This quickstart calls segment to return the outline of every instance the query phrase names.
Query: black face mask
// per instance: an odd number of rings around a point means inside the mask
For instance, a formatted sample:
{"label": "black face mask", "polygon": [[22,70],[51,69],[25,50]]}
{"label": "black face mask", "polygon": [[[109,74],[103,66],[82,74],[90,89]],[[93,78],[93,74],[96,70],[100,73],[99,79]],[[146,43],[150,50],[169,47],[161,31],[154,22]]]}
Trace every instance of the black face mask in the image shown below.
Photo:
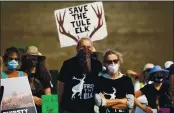
{"label": "black face mask", "polygon": [[164,78],[162,74],[163,73],[154,73],[153,76],[153,81],[157,83],[162,83]]}
{"label": "black face mask", "polygon": [[77,55],[79,63],[83,68],[85,73],[87,73],[91,72],[91,52],[88,48],[84,48],[80,50],[79,51]]}
{"label": "black face mask", "polygon": [[28,68],[31,68],[36,66],[37,64],[37,60],[31,59],[26,59],[24,65],[27,65]]}

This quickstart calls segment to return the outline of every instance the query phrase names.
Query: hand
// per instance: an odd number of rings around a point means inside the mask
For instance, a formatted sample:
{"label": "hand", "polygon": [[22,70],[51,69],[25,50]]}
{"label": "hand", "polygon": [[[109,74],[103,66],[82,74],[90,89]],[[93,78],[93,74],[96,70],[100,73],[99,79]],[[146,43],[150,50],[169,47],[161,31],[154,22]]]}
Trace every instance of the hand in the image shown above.
{"label": "hand", "polygon": [[144,106],[143,110],[148,113],[153,113],[152,108],[148,107],[149,106]]}
{"label": "hand", "polygon": [[42,104],[42,99],[36,96],[33,96],[34,101],[36,105],[41,106]]}
{"label": "hand", "polygon": [[127,70],[127,74],[130,75],[136,75],[137,73],[131,70]]}

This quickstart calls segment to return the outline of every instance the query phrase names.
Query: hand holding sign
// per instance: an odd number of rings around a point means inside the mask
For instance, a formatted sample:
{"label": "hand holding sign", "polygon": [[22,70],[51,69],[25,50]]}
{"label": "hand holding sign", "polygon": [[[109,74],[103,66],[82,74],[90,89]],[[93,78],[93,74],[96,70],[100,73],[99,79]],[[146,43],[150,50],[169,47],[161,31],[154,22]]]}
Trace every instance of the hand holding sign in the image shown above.
{"label": "hand holding sign", "polygon": [[82,38],[91,38],[92,41],[99,40],[100,40],[106,37],[107,35],[106,24],[105,20],[103,7],[102,2],[97,2],[89,4],[88,4],[72,7],[64,9],[56,10],[55,13],[56,20],[58,31],[61,47],[69,46],[72,45],[76,45],[78,41]]}

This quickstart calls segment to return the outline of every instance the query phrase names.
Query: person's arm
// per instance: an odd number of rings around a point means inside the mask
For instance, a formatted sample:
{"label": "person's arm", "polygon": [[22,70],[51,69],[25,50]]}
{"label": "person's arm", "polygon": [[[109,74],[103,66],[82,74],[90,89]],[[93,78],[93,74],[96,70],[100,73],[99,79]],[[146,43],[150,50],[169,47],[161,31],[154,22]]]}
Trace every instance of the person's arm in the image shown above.
{"label": "person's arm", "polygon": [[60,104],[62,100],[62,96],[64,91],[64,82],[58,80],[57,84],[57,88],[58,100],[59,104]]}
{"label": "person's arm", "polygon": [[121,99],[116,99],[110,100],[112,99],[106,99],[106,104],[103,106],[107,107],[112,106],[112,107],[116,105],[119,105],[119,106],[116,107],[120,108],[119,107],[121,104],[123,106],[127,106],[127,99],[125,98]]}
{"label": "person's arm", "polygon": [[117,104],[111,107],[114,109],[126,109],[127,107],[127,105],[125,104]]}
{"label": "person's arm", "polygon": [[[143,103],[147,102],[147,97],[146,99],[145,95],[143,95],[137,98],[139,102]],[[138,81],[136,81],[134,86],[134,90],[135,92],[139,90],[140,90],[140,82]]]}
{"label": "person's arm", "polygon": [[136,97],[134,100],[135,105],[136,105],[142,109],[144,111],[148,113],[153,113],[152,108],[151,108],[147,106],[142,105],[137,99]]}
{"label": "person's arm", "polygon": [[127,100],[126,98],[120,99],[106,99],[102,93],[98,93],[100,94],[95,94],[95,101],[97,106],[102,106],[107,107],[119,104],[125,104],[126,106]]}
{"label": "person's arm", "polygon": [[134,98],[135,105],[136,105],[146,112],[148,113],[152,113],[152,108],[151,108],[147,106],[142,105],[137,99],[139,97],[143,95],[144,95],[142,91],[144,91],[148,88],[146,87],[142,88],[142,89],[135,92],[135,100]]}
{"label": "person's arm", "polygon": [[33,99],[36,105],[41,106],[42,104],[42,99],[36,96],[33,96]]}
{"label": "person's arm", "polygon": [[68,68],[69,64],[65,61],[62,66],[60,70],[60,73],[58,74],[57,81],[57,91],[59,106],[61,103],[64,90],[64,86],[66,79],[67,74],[68,76]]}

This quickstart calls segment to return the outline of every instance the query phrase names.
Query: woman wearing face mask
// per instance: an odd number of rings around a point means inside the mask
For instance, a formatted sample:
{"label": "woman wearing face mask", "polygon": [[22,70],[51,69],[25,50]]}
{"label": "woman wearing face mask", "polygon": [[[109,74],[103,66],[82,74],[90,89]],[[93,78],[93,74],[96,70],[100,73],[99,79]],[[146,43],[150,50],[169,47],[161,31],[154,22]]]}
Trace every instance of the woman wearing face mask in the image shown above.
{"label": "woman wearing face mask", "polygon": [[140,108],[148,113],[156,113],[158,112],[160,108],[167,108],[167,102],[168,102],[166,98],[170,97],[169,90],[169,84],[166,84],[164,81],[164,77],[165,79],[167,75],[168,77],[168,71],[166,70],[161,69],[161,67],[159,66],[154,66],[154,68],[152,68],[149,74],[149,79],[153,81],[155,83],[149,84],[145,86],[139,90],[135,92],[135,97],[137,98],[143,95],[145,95],[147,98],[148,102],[148,106],[145,106],[140,103],[135,98],[135,104],[140,107]]}
{"label": "woman wearing face mask", "polygon": [[133,85],[131,80],[128,76],[124,76],[120,71],[119,69],[122,62],[122,55],[118,52],[111,50],[109,50],[105,53],[104,58],[104,64],[107,70],[99,73],[100,78],[98,83],[95,89],[96,92],[95,97],[96,105],[100,107],[99,108],[100,113],[129,113],[129,108],[133,108],[134,102],[134,92]]}
{"label": "woman wearing face mask", "polygon": [[18,49],[14,47],[9,47],[11,48],[7,48],[3,57],[4,67],[5,65],[6,69],[4,72],[1,72],[0,77],[2,79],[11,78],[18,77],[27,76],[27,74],[21,71],[17,71],[17,68],[19,64],[19,60],[20,61]]}
{"label": "woman wearing face mask", "polygon": [[33,46],[30,46],[27,51],[27,54],[22,57],[22,61],[21,70],[22,70],[28,74],[28,77],[31,89],[33,96],[34,101],[36,105],[37,113],[42,113],[41,109],[42,101],[41,96],[46,94],[47,95],[51,94],[51,78],[44,64],[45,56],[41,56],[41,54],[39,53],[37,48]]}

